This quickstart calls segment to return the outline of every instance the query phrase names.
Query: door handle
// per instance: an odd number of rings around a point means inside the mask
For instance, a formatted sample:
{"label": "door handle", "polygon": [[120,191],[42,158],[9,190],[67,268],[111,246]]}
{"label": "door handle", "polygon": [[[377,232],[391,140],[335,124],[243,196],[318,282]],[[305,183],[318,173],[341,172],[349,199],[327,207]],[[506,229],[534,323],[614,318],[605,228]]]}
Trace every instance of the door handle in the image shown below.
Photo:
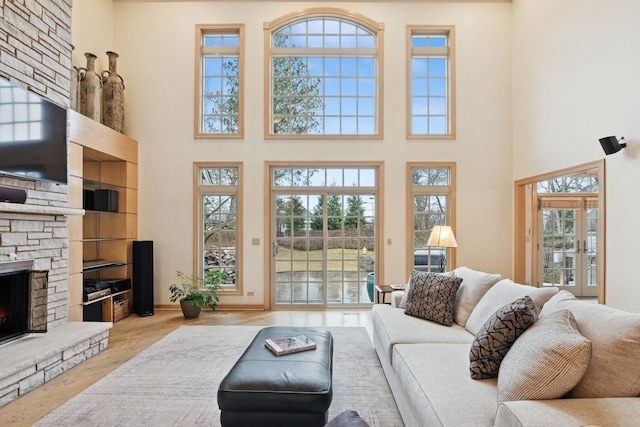
{"label": "door handle", "polygon": [[273,244],[272,242],[272,256],[275,257],[277,255],[278,251],[278,245],[275,241]]}

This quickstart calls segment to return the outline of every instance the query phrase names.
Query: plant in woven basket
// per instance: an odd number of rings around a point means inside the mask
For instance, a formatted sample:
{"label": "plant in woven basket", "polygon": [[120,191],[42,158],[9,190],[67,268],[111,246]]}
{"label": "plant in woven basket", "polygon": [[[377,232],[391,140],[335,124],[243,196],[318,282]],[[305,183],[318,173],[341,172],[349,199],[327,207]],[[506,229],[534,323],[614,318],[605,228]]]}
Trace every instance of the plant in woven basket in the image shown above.
{"label": "plant in woven basket", "polygon": [[227,277],[224,273],[217,271],[207,270],[204,277],[192,275],[188,276],[181,271],[177,271],[177,276],[182,283],[176,284],[172,284],[169,289],[171,294],[170,301],[173,302],[179,301],[185,318],[189,318],[198,317],[203,306],[208,306],[211,310],[215,310],[219,301],[219,296],[217,291],[221,288],[220,283]]}

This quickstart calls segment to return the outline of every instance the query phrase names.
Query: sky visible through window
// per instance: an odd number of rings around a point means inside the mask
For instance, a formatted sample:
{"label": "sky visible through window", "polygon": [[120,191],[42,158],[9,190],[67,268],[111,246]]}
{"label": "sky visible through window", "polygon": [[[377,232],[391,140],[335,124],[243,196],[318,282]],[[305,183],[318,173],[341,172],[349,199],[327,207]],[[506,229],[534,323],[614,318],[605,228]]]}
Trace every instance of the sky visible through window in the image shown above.
{"label": "sky visible through window", "polygon": [[413,53],[411,61],[411,135],[435,135],[448,133],[447,62],[447,57],[430,53],[429,48],[447,48],[447,37],[443,35],[414,34],[411,38],[411,45]]}
{"label": "sky visible through window", "polygon": [[239,130],[239,62],[238,51],[240,40],[238,33],[221,33],[215,32],[210,34],[205,34],[203,38],[203,75],[202,79],[203,89],[202,107],[203,113],[201,131],[206,134],[237,134]]}
{"label": "sky visible through window", "polygon": [[376,36],[366,29],[349,22],[332,18],[313,18],[293,23],[273,33],[272,54],[273,133],[289,134],[364,135],[373,135],[377,133],[376,115],[376,73],[377,61]]}

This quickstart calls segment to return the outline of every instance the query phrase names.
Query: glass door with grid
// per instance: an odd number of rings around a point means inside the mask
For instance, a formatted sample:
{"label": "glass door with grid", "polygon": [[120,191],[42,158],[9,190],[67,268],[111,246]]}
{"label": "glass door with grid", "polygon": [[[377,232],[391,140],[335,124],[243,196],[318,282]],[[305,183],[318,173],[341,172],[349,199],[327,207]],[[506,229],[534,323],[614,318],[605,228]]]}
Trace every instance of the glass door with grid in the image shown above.
{"label": "glass door with grid", "polygon": [[539,276],[542,286],[555,286],[569,291],[579,297],[593,297],[598,295],[597,235],[598,231],[598,209],[594,201],[583,198],[568,200],[540,200],[540,225]]}
{"label": "glass door with grid", "polygon": [[[273,174],[275,183],[280,187],[291,184],[290,188],[273,188],[271,198],[272,211],[271,272],[271,301],[274,308],[315,308],[368,305],[372,302],[375,261],[375,224],[376,198],[366,182],[375,183],[373,170],[342,168],[280,170]],[[350,184],[354,182],[364,184],[360,188],[349,185],[349,189],[342,188],[345,182]],[[306,178],[298,180],[296,173]],[[281,174],[289,175],[283,180]],[[326,182],[334,184],[327,187]]]}

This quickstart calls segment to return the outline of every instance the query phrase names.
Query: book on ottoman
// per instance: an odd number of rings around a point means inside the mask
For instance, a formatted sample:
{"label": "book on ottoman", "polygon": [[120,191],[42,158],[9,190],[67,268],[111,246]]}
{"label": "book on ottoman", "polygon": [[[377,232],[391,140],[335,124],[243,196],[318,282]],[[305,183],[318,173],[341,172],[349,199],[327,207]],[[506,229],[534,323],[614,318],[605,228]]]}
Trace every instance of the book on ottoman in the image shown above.
{"label": "book on ottoman", "polygon": [[265,346],[277,356],[309,350],[312,350],[316,348],[316,344],[305,335],[300,335],[296,336],[293,336],[265,339]]}

